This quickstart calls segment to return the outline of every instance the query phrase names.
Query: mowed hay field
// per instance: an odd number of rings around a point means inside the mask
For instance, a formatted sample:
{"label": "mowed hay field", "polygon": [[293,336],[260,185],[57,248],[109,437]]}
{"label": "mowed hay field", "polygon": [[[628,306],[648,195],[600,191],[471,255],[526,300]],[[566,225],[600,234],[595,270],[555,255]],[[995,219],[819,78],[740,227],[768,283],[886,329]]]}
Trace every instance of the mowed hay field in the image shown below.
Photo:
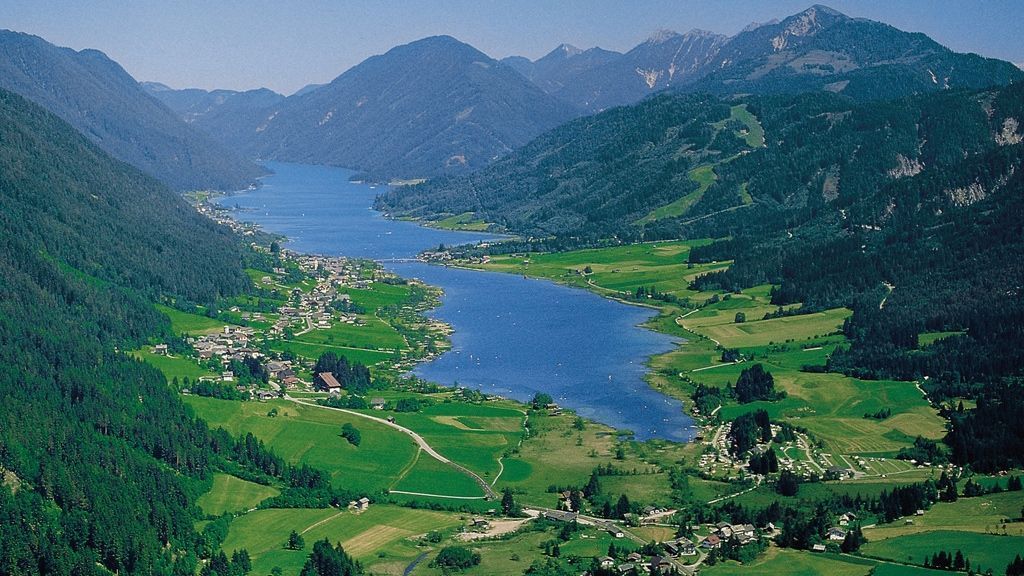
{"label": "mowed hay field", "polygon": [[942,530],[952,530],[981,533],[1003,532],[1002,527],[1006,526],[1006,534],[1014,536],[1024,536],[1024,523],[1004,523],[1007,519],[1019,517],[1024,506],[1024,491],[993,494],[969,498],[961,498],[954,502],[938,502],[922,516],[914,516],[912,525],[897,523],[872,527],[865,530],[865,536],[873,543],[896,537]]}
{"label": "mowed hay field", "polygon": [[[639,287],[653,287],[660,292],[670,293],[682,297],[689,297],[697,294],[688,288],[689,282],[698,275],[727,267],[729,262],[688,265],[687,261],[692,246],[708,244],[710,240],[649,243],[557,253],[533,254],[526,256],[494,256],[487,265],[477,266],[486,269],[546,278],[585,288],[597,288],[599,292],[605,293],[609,291],[633,293]],[[586,278],[580,274],[589,265],[592,271]],[[594,285],[588,287],[588,280]]]}
{"label": "mowed hay field", "polygon": [[226,512],[237,512],[249,510],[268,498],[278,495],[280,491],[274,487],[262,485],[247,481],[228,474],[216,474],[213,478],[213,483],[211,489],[200,497],[197,503],[206,515],[220,515]]}
{"label": "mowed hay field", "polygon": [[395,417],[396,423],[420,434],[433,448],[446,457],[468,468],[490,482],[500,471],[499,458],[507,451],[514,448],[522,437],[525,414],[518,409],[490,404],[472,404],[456,402],[445,402],[426,407],[419,413],[389,413],[377,411],[363,411],[370,415],[380,417],[391,415]]}
{"label": "mowed hay field", "polygon": [[[462,524],[457,514],[373,504],[366,512],[355,514],[346,510],[330,509],[281,509],[259,510],[236,518],[231,524],[223,549],[228,551],[246,548],[253,559],[253,574],[269,574],[274,567],[280,567],[285,574],[298,574],[314,542],[326,538],[333,543],[340,542],[348,553],[365,564],[373,566],[373,573],[401,573],[405,566],[423,551],[409,538],[422,535],[433,530],[446,530]],[[306,549],[299,551],[286,550],[284,546],[292,529],[301,534],[306,542]]]}
{"label": "mowed hay field", "polygon": [[923,564],[924,560],[941,551],[954,554],[958,549],[970,562],[973,569],[981,572],[990,569],[997,574],[1002,574],[1008,564],[1024,550],[1024,536],[1008,536],[967,532],[956,530],[940,530],[902,536],[878,541],[870,541],[861,548],[861,554],[897,561]]}
{"label": "mowed hay field", "polygon": [[756,312],[750,312],[746,322],[735,323],[735,313],[744,309],[730,309],[731,314],[717,311],[715,315],[702,316],[698,313],[681,320],[681,324],[687,329],[707,337],[727,348],[746,348],[790,341],[797,342],[827,335],[835,332],[841,328],[845,319],[852,315],[852,311],[845,308],[839,308],[818,312],[763,320],[757,318]]}
{"label": "mowed hay field", "polygon": [[[241,402],[186,396],[185,401],[212,426],[222,426],[235,435],[251,432],[287,461],[294,464],[305,463],[329,473],[335,486],[353,490],[370,492],[390,488],[413,462],[418,450],[413,440],[398,430],[360,417],[318,407],[306,406],[283,400],[267,402]],[[340,436],[341,425],[351,422],[361,433],[362,441],[359,447],[353,446]],[[275,407],[279,415],[272,417],[267,415]],[[460,474],[452,469],[452,475]]]}
{"label": "mowed hay field", "polygon": [[709,576],[747,576],[753,574],[770,574],[774,576],[867,576],[876,563],[869,560],[829,554],[814,554],[809,552],[770,547],[763,555],[746,565],[735,562],[720,563],[713,566],[703,566],[700,573]]}

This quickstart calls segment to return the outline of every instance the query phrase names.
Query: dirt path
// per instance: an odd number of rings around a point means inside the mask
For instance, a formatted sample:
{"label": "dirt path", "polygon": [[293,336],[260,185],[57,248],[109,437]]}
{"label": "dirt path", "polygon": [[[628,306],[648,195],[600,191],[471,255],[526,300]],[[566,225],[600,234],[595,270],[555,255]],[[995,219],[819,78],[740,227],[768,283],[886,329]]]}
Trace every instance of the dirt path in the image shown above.
{"label": "dirt path", "polygon": [[464,466],[452,461],[439,453],[420,435],[412,430],[399,425],[386,419],[361,413],[353,410],[324,406],[311,402],[305,401],[286,395],[285,399],[303,405],[311,407],[342,412],[358,417],[371,420],[400,431],[411,437],[423,451],[435,459],[456,469],[472,477],[483,490],[487,499],[495,499],[497,496],[492,487],[481,477]]}
{"label": "dirt path", "polygon": [[334,515],[319,521],[309,526],[300,532],[300,534],[305,534],[310,531],[340,516],[347,512],[343,510]]}

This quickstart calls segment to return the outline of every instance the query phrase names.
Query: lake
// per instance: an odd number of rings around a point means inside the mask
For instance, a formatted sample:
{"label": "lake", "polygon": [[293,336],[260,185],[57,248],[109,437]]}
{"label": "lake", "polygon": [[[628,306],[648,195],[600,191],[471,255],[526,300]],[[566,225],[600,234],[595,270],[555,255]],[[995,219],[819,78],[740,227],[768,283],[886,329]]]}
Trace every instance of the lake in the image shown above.
{"label": "lake", "polygon": [[[543,280],[527,279],[515,275],[467,270],[417,263],[386,263],[387,268],[403,276],[417,278],[445,290],[441,305],[429,315],[453,325],[452,350],[431,362],[421,363],[413,372],[420,377],[448,386],[460,385],[525,401],[539,391],[550,393],[560,405],[613,427],[633,431],[638,439],[660,438],[688,442],[694,434],[693,421],[683,412],[680,403],[650,388],[643,380],[646,358],[670,350],[677,344],[670,337],[639,327],[654,311],[605,299],[592,293]],[[371,208],[374,197],[384,189],[348,181],[353,172],[337,168],[269,162],[266,166],[275,172],[259,188],[219,199],[220,205],[238,208],[235,217],[288,237],[287,247],[303,252],[387,260],[409,258],[428,248],[494,239],[493,235],[428,229],[411,222],[390,220]]]}

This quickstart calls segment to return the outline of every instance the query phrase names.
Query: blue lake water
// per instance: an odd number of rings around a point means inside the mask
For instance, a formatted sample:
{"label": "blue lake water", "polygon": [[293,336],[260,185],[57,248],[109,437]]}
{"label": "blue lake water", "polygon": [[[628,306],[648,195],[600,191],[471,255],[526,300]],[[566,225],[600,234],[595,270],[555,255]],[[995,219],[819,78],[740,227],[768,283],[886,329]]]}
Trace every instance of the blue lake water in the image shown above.
{"label": "blue lake water", "polygon": [[[693,436],[692,420],[682,411],[680,403],[649,388],[643,380],[646,359],[676,346],[672,338],[637,326],[652,316],[653,311],[608,300],[586,291],[508,274],[472,271],[417,263],[387,263],[388,268],[403,276],[419,278],[444,290],[442,304],[429,315],[453,325],[452,350],[431,362],[420,364],[413,373],[444,385],[461,385],[526,401],[539,391],[550,393],[560,405],[576,410],[581,415],[621,429],[632,429],[638,439],[659,438],[688,442]],[[240,208],[235,218],[260,224],[265,230],[288,236],[288,248],[309,253],[381,259],[411,258],[423,250],[442,244],[472,243],[494,238],[486,234],[443,231],[388,219],[370,208],[380,188],[349,182],[352,171],[329,167],[273,163],[267,165],[273,172],[259,189],[221,198],[221,205]]]}

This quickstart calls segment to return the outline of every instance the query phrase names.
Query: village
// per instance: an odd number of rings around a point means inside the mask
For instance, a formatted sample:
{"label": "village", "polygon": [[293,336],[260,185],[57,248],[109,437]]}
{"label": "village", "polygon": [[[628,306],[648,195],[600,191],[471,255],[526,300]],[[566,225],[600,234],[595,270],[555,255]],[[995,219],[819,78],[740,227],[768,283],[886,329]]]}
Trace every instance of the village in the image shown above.
{"label": "village", "polygon": [[[432,289],[414,280],[407,281],[385,271],[376,262],[342,257],[329,257],[296,253],[254,238],[249,247],[253,252],[265,255],[275,264],[264,270],[249,270],[260,297],[234,303],[221,312],[217,328],[189,331],[182,335],[187,350],[184,355],[209,372],[195,381],[234,387],[238,391],[260,401],[282,396],[289,390],[320,390],[338,394],[342,387],[331,375],[325,380],[312,372],[318,356],[327,350],[335,349],[353,356],[364,354],[390,358],[384,367],[390,372],[404,373],[423,358],[432,358],[447,347],[448,325],[421,316],[426,304],[402,305],[387,318],[382,318],[378,309],[355,302],[351,294],[372,294],[391,285],[413,286],[437,297]],[[257,227],[232,219],[225,209],[204,196],[193,199],[195,208],[204,215],[246,237],[253,237],[260,233]],[[150,347],[151,354],[172,357],[174,348],[164,341]],[[387,338],[375,344],[373,334],[384,332]],[[348,339],[334,340],[337,333],[348,335]],[[196,392],[187,388],[181,391],[187,394]]]}

